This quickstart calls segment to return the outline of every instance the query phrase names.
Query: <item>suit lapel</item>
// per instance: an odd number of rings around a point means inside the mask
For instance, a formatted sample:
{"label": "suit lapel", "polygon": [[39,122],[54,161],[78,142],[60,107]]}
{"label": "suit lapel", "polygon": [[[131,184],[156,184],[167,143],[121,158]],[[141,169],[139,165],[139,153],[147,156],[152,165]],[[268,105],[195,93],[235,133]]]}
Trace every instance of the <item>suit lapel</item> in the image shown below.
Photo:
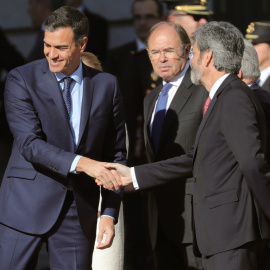
{"label": "suit lapel", "polygon": [[45,67],[44,75],[42,78],[43,81],[42,84],[46,90],[50,95],[53,99],[57,109],[58,109],[64,121],[67,125],[71,133],[70,123],[69,122],[69,117],[63,100],[60,87],[54,74],[49,70],[48,65],[46,69]]}
{"label": "suit lapel", "polygon": [[158,98],[161,90],[162,90],[162,84],[160,84],[154,91],[156,90],[155,96],[154,94],[151,100],[150,100],[145,109],[146,110],[144,116],[145,114],[145,121],[146,131],[147,137],[145,138],[146,140],[146,145],[147,143],[150,147],[151,155],[154,156],[155,154],[153,148],[150,131],[150,127],[152,115],[155,108],[155,105]]}
{"label": "suit lapel", "polygon": [[169,116],[170,112],[174,112],[177,116],[179,114],[188,100],[192,94],[189,88],[192,84],[191,80],[190,79],[190,71],[188,68],[188,70],[184,76],[183,80],[176,92],[174,97],[169,107],[165,117],[164,122],[162,129],[160,139],[159,145],[158,149],[162,145],[170,128],[175,122],[176,118]]}
{"label": "suit lapel", "polygon": [[91,70],[87,68],[83,65],[83,95],[81,113],[80,128],[79,132],[79,136],[78,145],[79,145],[87,123],[88,122],[89,114],[92,103],[93,93],[94,89],[93,88],[93,84],[91,81],[92,76],[91,74]]}
{"label": "suit lapel", "polygon": [[193,158],[193,162],[194,162],[198,145],[201,133],[210,115],[214,108],[219,96],[221,93],[230,82],[236,78],[239,78],[235,76],[237,75],[229,75],[222,83],[218,89],[210,103],[210,104],[206,112],[198,129],[196,136],[194,145]]}

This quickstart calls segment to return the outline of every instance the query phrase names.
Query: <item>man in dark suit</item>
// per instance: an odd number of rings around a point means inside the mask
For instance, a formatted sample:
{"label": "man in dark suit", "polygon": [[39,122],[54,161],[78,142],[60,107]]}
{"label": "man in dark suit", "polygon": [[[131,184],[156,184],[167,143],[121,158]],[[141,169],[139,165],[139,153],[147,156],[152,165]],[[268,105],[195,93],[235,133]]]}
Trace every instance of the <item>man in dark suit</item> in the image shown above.
{"label": "man in dark suit", "polygon": [[[91,269],[92,253],[94,246],[100,189],[95,184],[93,179],[100,176],[106,179],[113,177],[112,173],[104,169],[99,161],[119,161],[123,163],[125,159],[125,132],[119,92],[116,78],[109,74],[101,72],[83,65],[79,59],[86,46],[88,30],[88,21],[83,13],[73,7],[62,7],[51,14],[45,22],[44,51],[46,58],[12,70],[8,75],[5,92],[5,107],[10,128],[14,138],[12,153],[4,176],[0,191],[0,236],[1,240],[0,251],[1,269],[35,269],[38,253],[42,243],[46,242],[49,253],[51,269]],[[114,225],[117,221],[120,202],[119,194],[102,189],[101,217],[98,236],[99,248],[109,247],[114,237]],[[106,238],[103,243],[102,238],[106,233]]]}
{"label": "man in dark suit", "polygon": [[261,73],[260,77],[257,82],[262,88],[270,92],[270,22],[261,21],[259,22],[254,22],[249,25],[246,31],[246,35],[245,36],[254,46],[258,54],[259,62],[259,66]]}
{"label": "man in dark suit", "polygon": [[27,57],[27,62],[29,62],[43,58],[44,58],[43,47],[44,49],[44,44],[43,40],[44,36],[44,23],[48,16],[55,10],[61,7],[62,6],[66,5],[66,0],[29,0],[28,2],[28,6],[27,11],[30,17],[33,27],[38,30],[38,32],[35,38],[34,44]]}
{"label": "man in dark suit", "polygon": [[[170,158],[184,154],[191,148],[194,143],[197,130],[203,117],[203,107],[208,94],[203,86],[195,86],[191,81],[189,63],[190,40],[186,32],[182,27],[170,22],[161,22],[153,27],[150,31],[147,44],[148,51],[154,71],[163,79],[163,83],[146,96],[144,102],[144,134],[146,146],[146,154],[150,163]],[[177,181],[158,187],[154,190],[149,192],[149,226],[155,257],[156,269],[202,269],[201,260],[193,255],[192,244],[192,220],[191,216],[192,210],[191,199],[192,195],[192,178],[185,181]],[[161,130],[153,130],[153,125],[155,117],[156,105],[167,82],[172,85],[168,93],[169,97],[166,106],[166,115]],[[157,136],[161,136],[156,150],[152,139]]]}
{"label": "man in dark suit", "polygon": [[[120,184],[133,184],[135,188],[150,188],[176,179],[189,177],[193,174],[194,183],[193,187],[194,249],[196,253],[202,255],[204,269],[211,270],[225,270],[232,269],[251,270],[258,269],[259,261],[266,239],[270,239],[270,167],[265,161],[263,152],[266,146],[264,113],[260,104],[253,91],[236,76],[240,68],[244,47],[243,37],[239,30],[227,22],[210,22],[197,30],[194,36],[193,57],[191,61],[191,79],[194,84],[200,83],[204,85],[209,93],[209,98],[206,103],[204,116],[197,133],[194,146],[188,154],[182,156],[151,164],[139,166],[129,169],[121,165],[109,164],[105,167],[117,168],[121,176]],[[113,189],[113,183],[104,183],[108,188]]]}
{"label": "man in dark suit", "polygon": [[68,5],[77,8],[81,11],[87,16],[89,24],[89,28],[88,43],[87,43],[85,51],[88,51],[94,53],[103,64],[105,60],[108,44],[108,23],[106,19],[101,16],[90,11],[83,5],[83,1],[81,0],[66,0],[67,4]]}

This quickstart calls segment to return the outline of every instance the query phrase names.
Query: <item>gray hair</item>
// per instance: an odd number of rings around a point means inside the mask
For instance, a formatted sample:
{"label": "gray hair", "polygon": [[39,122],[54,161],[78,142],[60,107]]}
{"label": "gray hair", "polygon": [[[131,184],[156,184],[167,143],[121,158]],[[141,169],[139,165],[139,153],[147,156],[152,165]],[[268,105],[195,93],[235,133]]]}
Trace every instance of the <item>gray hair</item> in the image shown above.
{"label": "gray hair", "polygon": [[193,38],[197,45],[201,55],[203,53],[206,51],[211,50],[213,53],[214,67],[219,71],[224,71],[228,73],[238,74],[239,70],[241,67],[241,63],[244,50],[244,43],[242,34],[236,27],[231,24],[227,22],[222,22],[212,21],[200,27],[194,34]]}
{"label": "gray hair", "polygon": [[78,9],[72,7],[66,6],[65,6],[56,10],[50,14],[45,22],[45,30],[52,32],[53,32],[61,28],[65,28],[68,27],[72,28],[73,33],[76,46],[77,46],[84,37],[88,37],[89,29],[88,19],[87,18],[84,13],[80,12]]}
{"label": "gray hair", "polygon": [[260,76],[259,62],[257,53],[255,49],[251,43],[246,39],[244,39],[244,43],[245,47],[242,62],[241,69],[243,73],[243,78],[248,78],[254,80],[252,81],[256,81]]}
{"label": "gray hair", "polygon": [[183,27],[179,25],[172,22],[167,21],[163,21],[154,25],[150,30],[147,37],[146,42],[146,46],[148,49],[148,43],[151,35],[156,29],[162,25],[169,25],[173,27],[178,35],[182,44],[182,52],[185,57],[186,52],[185,49],[186,45],[190,45],[191,43],[191,42],[187,33]]}

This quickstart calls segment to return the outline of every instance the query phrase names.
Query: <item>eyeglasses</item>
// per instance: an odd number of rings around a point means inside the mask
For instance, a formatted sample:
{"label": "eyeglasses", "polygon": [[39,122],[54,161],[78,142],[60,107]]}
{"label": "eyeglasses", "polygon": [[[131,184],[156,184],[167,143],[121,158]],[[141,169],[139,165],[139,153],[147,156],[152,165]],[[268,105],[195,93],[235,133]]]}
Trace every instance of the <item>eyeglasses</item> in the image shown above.
{"label": "eyeglasses", "polygon": [[178,51],[181,51],[181,49],[176,50],[170,49],[169,50],[159,51],[153,51],[148,53],[149,56],[151,60],[155,60],[159,59],[162,53],[163,53],[165,57],[175,59],[180,59],[180,54],[179,56]]}

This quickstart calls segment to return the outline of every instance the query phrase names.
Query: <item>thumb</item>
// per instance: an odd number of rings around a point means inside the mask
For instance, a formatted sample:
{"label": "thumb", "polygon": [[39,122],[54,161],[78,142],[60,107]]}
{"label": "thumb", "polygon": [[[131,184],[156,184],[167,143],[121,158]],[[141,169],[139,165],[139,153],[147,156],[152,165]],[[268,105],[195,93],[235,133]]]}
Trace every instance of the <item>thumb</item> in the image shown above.
{"label": "thumb", "polygon": [[97,239],[97,241],[100,245],[101,241],[102,243],[103,237],[104,230],[100,228],[98,234]]}

